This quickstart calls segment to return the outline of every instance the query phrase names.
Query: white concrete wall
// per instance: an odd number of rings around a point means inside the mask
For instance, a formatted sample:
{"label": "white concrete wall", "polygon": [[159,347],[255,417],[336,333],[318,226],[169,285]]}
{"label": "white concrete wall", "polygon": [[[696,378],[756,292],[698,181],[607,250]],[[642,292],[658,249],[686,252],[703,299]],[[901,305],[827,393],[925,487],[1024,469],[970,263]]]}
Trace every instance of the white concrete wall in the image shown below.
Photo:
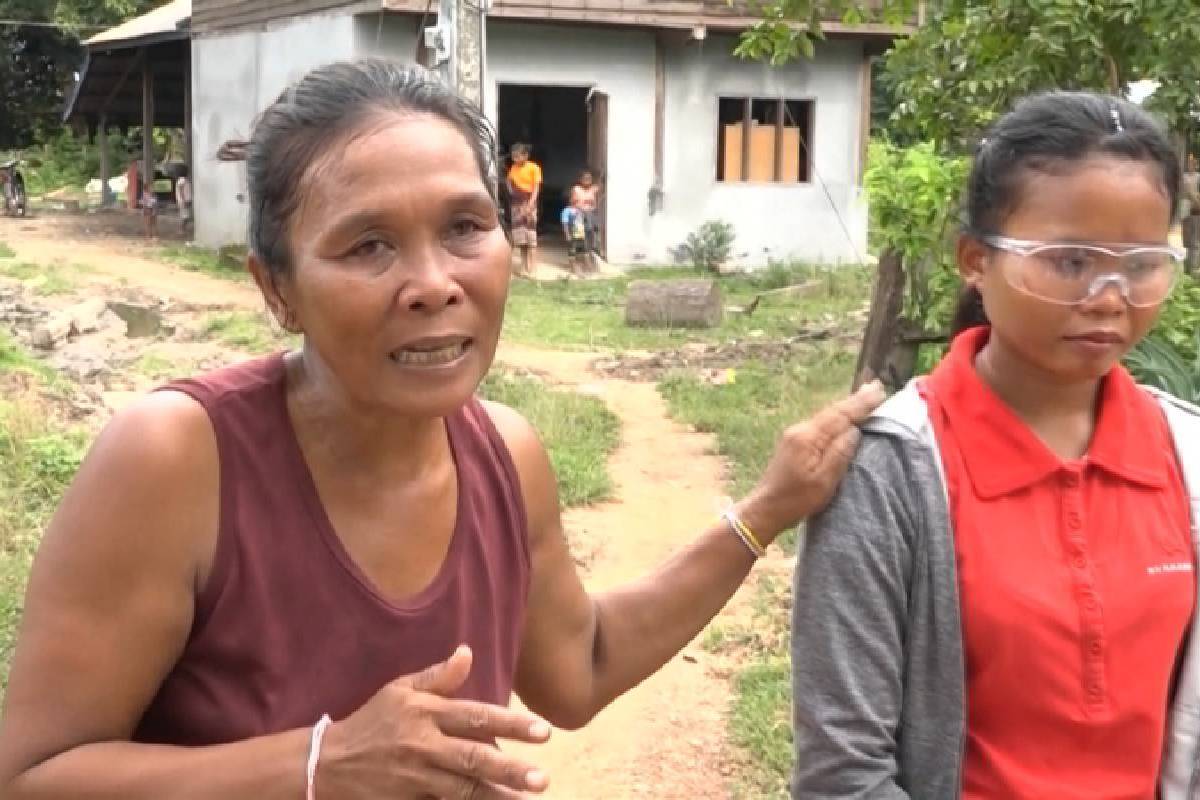
{"label": "white concrete wall", "polygon": [[[658,263],[704,220],[723,219],[736,226],[738,262],[759,265],[771,259],[796,259],[828,263],[860,259],[866,254],[867,208],[858,186],[862,46],[853,42],[818,43],[817,58],[779,68],[735,58],[731,54],[736,42],[732,37],[712,37],[704,41],[668,47],[664,201],[662,211],[654,217],[647,248],[649,261]],[[718,133],[717,109],[719,97],[748,97],[815,100],[812,182],[801,184],[751,184],[723,183],[716,180]]]}
{"label": "white concrete wall", "polygon": [[645,255],[651,229],[648,213],[648,193],[653,181],[654,90],[655,62],[653,34],[629,30],[490,22],[488,29],[488,62],[485,74],[484,106],[490,119],[497,120],[497,84],[563,85],[594,88],[609,95],[609,146],[607,170],[609,259],[615,263],[633,263]]}
{"label": "white concrete wall", "polygon": [[[496,121],[498,84],[562,85],[595,88],[609,95],[608,238],[610,260],[619,264],[666,264],[686,235],[708,219],[724,219],[736,226],[738,262],[751,265],[791,258],[824,262],[849,261],[866,255],[867,208],[858,187],[861,44],[837,41],[819,45],[817,60],[776,68],[733,58],[733,37],[713,37],[703,42],[668,46],[663,207],[651,217],[648,195],[653,183],[655,48],[653,33],[629,30],[492,21],[488,25],[484,110]],[[315,65],[347,57],[382,55],[409,62],[415,57],[417,18],[397,16],[347,15],[302,18],[268,30],[196,39],[193,48],[197,240],[208,246],[245,241],[246,219],[244,168],[239,164],[221,164],[212,159],[217,147],[228,138],[248,136],[252,119],[287,84]],[[814,179],[805,185],[729,184],[716,182],[717,98],[743,96],[814,100]]]}
{"label": "white concrete wall", "polygon": [[218,162],[214,154],[227,139],[248,139],[255,116],[275,99],[286,86],[317,65],[354,56],[356,25],[353,16],[319,15],[294,19],[262,29],[194,38],[192,45],[194,188],[197,243],[211,247],[245,242],[248,219],[244,164]]}

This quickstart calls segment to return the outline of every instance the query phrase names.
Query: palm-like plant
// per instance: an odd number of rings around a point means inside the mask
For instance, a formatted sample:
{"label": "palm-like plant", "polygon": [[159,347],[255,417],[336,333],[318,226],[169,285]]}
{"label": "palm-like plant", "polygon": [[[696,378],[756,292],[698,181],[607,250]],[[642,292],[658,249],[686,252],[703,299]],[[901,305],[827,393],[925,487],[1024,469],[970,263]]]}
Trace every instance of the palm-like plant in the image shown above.
{"label": "palm-like plant", "polygon": [[[1190,361],[1173,346],[1162,339],[1152,336],[1144,339],[1125,359],[1126,366],[1138,381],[1162,390],[1184,401],[1200,405],[1200,348],[1195,351],[1199,354]],[[1200,345],[1200,332],[1197,332],[1197,340]]]}

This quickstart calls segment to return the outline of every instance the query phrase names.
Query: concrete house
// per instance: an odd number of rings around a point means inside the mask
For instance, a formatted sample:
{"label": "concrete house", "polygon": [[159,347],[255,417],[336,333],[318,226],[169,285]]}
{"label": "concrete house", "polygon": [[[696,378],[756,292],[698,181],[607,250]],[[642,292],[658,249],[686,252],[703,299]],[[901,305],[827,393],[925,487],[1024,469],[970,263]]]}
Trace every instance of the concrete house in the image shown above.
{"label": "concrete house", "polygon": [[[824,262],[861,260],[866,252],[867,210],[861,187],[869,123],[870,59],[902,31],[887,26],[830,24],[813,60],[775,68],[733,57],[738,34],[754,21],[742,7],[715,0],[494,0],[487,9],[483,85],[484,106],[504,149],[516,141],[529,142],[546,175],[544,221],[555,222],[560,199],[582,169],[591,168],[605,185],[605,255],[616,264],[667,264],[686,235],[707,220],[726,220],[735,226],[737,260],[751,265],[792,258]],[[423,29],[435,23],[436,5],[426,0],[192,0],[192,123],[197,241],[209,247],[244,241],[247,215],[243,164],[219,162],[214,155],[226,140],[248,137],[254,117],[289,83],[314,65],[375,54],[406,60],[425,59]]]}

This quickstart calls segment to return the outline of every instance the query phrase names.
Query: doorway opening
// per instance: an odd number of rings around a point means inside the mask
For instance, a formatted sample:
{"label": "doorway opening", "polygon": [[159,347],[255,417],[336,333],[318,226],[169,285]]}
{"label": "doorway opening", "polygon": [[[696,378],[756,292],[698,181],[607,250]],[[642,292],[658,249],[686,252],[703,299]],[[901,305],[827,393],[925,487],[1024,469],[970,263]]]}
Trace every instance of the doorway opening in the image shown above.
{"label": "doorway opening", "polygon": [[607,112],[606,97],[587,87],[503,84],[498,87],[497,129],[505,175],[511,163],[509,155],[514,144],[525,143],[531,147],[531,159],[542,167],[544,181],[539,203],[539,233],[546,235],[548,243],[562,240],[560,216],[572,188],[584,170],[589,170],[602,188],[600,206],[597,211],[601,234],[600,249],[604,256],[604,184],[606,168],[606,140]]}

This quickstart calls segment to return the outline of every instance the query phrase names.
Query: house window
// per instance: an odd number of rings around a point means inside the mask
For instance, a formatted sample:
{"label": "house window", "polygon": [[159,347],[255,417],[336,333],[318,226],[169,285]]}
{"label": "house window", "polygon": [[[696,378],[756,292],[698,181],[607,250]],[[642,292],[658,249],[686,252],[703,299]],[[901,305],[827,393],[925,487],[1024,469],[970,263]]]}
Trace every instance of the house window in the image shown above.
{"label": "house window", "polygon": [[718,109],[718,133],[717,180],[723,182],[756,182],[801,183],[810,181],[813,110],[814,101],[752,98],[720,98]]}

